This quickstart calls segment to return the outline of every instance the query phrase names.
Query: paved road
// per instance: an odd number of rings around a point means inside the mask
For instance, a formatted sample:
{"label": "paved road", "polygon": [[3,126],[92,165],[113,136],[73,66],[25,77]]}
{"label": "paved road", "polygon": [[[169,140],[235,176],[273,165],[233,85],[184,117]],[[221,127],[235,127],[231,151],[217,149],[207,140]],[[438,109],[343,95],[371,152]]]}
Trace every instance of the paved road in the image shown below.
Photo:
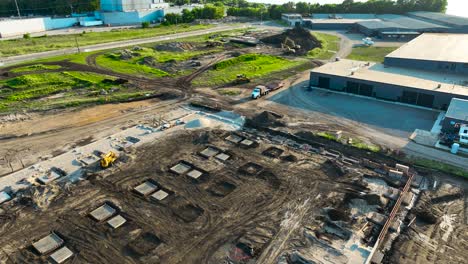
{"label": "paved road", "polygon": [[[231,30],[246,28],[250,26],[250,24],[240,24],[238,25],[223,25],[208,29],[189,32],[179,33],[155,37],[149,38],[128,40],[122,41],[98,44],[80,47],[81,51],[88,52],[102,50],[125,47],[127,46],[144,44],[164,41],[195,36]],[[38,59],[69,54],[73,54],[79,51],[75,48],[64,49],[23,55],[8,57],[0,59],[0,66],[11,65]]]}
{"label": "paved road", "polygon": [[[45,35],[49,36],[62,35],[79,34],[83,32],[83,31],[90,32],[106,32],[118,29],[123,29],[136,28],[140,27],[141,29],[141,25],[129,25],[125,26],[113,26],[107,27],[109,26],[87,27],[75,27],[59,29],[44,31],[40,32],[30,33],[31,37],[40,37]],[[7,40],[23,38],[23,34],[22,34],[14,36],[0,38],[0,41]]]}

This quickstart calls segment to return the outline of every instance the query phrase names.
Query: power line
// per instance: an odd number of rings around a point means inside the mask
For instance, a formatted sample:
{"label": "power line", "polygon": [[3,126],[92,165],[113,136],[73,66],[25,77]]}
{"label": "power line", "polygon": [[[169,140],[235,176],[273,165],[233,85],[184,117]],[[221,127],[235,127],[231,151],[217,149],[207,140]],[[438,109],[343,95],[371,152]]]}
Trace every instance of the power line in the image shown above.
{"label": "power line", "polygon": [[16,10],[17,8],[18,17],[21,18],[21,14],[18,6],[17,0],[15,0]]}

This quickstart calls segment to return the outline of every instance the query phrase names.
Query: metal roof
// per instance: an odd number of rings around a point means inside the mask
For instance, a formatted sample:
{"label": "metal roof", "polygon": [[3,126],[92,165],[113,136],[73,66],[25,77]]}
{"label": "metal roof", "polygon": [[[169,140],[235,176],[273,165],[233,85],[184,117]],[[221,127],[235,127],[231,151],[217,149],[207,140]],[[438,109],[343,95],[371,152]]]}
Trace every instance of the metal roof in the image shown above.
{"label": "metal roof", "polygon": [[445,29],[448,27],[428,22],[422,20],[409,17],[400,15],[388,14],[385,14],[376,16],[386,22],[392,22],[409,29],[414,30],[420,30],[441,29]]}
{"label": "metal roof", "polygon": [[315,19],[328,19],[332,17],[336,17],[339,19],[358,19],[362,20],[369,19],[375,19],[375,14],[337,14],[319,13],[315,13],[311,16]]}
{"label": "metal roof", "polygon": [[389,21],[376,20],[372,20],[370,21],[366,21],[358,22],[357,24],[367,28],[370,29],[376,30],[391,29],[399,29],[407,31],[409,29],[408,28],[399,24]]}
{"label": "metal roof", "polygon": [[442,13],[441,13],[419,11],[417,12],[411,12],[408,14],[418,17],[447,24],[457,26],[468,26],[468,18],[450,15],[449,15]]}
{"label": "metal roof", "polygon": [[468,100],[465,100],[457,98],[453,98],[446,113],[446,117],[447,117],[460,120],[468,121]]}
{"label": "metal roof", "polygon": [[[455,94],[463,96],[468,96],[468,88],[464,86],[438,82],[433,80],[396,73],[391,71],[392,67],[388,68],[382,66],[380,70],[374,70],[375,66],[382,65],[375,63],[342,59],[338,61],[329,63],[317,68],[315,68],[310,72],[347,78],[355,80],[360,80],[405,87],[435,92],[451,94]],[[403,71],[407,71],[407,69],[402,69]]]}
{"label": "metal roof", "polygon": [[446,34],[424,33],[418,37],[400,47],[400,48],[387,55],[386,58],[394,58],[418,60],[463,63],[468,63],[468,34]]}

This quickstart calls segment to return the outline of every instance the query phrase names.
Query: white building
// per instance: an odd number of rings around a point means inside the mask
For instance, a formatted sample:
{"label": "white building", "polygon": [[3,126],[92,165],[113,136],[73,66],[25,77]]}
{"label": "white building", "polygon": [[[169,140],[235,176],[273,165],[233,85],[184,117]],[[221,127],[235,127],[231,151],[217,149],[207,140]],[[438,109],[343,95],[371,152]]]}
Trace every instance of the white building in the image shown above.
{"label": "white building", "polygon": [[291,26],[296,26],[297,24],[301,25],[303,21],[302,16],[299,14],[289,14],[285,13],[287,14],[282,14],[282,20],[286,22]]}

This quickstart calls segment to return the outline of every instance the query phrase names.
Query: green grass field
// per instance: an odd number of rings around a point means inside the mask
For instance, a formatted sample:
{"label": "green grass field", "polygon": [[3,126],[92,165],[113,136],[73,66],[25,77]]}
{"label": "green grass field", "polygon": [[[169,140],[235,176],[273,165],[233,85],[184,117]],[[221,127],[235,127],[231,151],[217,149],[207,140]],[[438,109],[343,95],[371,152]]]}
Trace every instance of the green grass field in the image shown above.
{"label": "green grass field", "polygon": [[110,69],[113,71],[126,74],[131,74],[143,76],[156,77],[160,77],[169,76],[170,74],[162,70],[158,69],[145,65],[137,64],[137,62],[132,60],[133,61],[127,61],[116,58],[110,54],[105,54],[97,57],[96,60],[97,64],[105,68]]}
{"label": "green grass field", "polygon": [[327,60],[333,57],[334,54],[339,50],[340,46],[340,38],[337,36],[329,34],[324,33],[314,32],[315,33],[311,33],[322,43],[322,48],[316,48],[310,51],[309,52],[307,57],[309,58]]}
{"label": "green grass field", "polygon": [[35,64],[33,65],[25,66],[12,69],[11,72],[16,73],[29,72],[45,70],[56,70],[61,68],[61,66],[57,65],[49,65],[39,64]]}
{"label": "green grass field", "polygon": [[112,101],[124,100],[130,96],[135,96],[136,93],[144,93],[140,91],[132,91],[119,84],[115,83],[114,77],[93,73],[72,71],[59,72],[35,74],[29,74],[1,81],[0,84],[0,112],[8,112],[18,110],[38,110],[69,106],[74,106],[86,103],[102,103]]}
{"label": "green grass field", "polygon": [[397,49],[397,47],[356,47],[352,49],[352,53],[347,57],[347,59],[363,61],[382,62],[384,61],[384,57],[390,53]]}
{"label": "green grass field", "polygon": [[245,74],[247,77],[252,79],[261,78],[273,73],[291,68],[302,64],[305,62],[301,60],[289,60],[275,56],[255,54],[246,54],[238,57],[226,60],[215,64],[213,69],[204,73],[198,78],[194,79],[194,84],[198,86],[217,86],[229,83],[235,80],[238,74]]}
{"label": "green grass field", "polygon": [[[161,77],[173,75],[175,73],[170,73],[148,65],[142,64],[143,58],[152,58],[155,63],[165,63],[171,61],[184,61],[194,57],[220,51],[220,48],[216,48],[204,50],[199,50],[179,52],[161,51],[157,51],[151,48],[144,47],[137,51],[132,51],[133,57],[127,60],[121,59],[118,51],[108,53],[98,56],[96,60],[98,65],[120,73],[140,75],[150,77]],[[188,71],[182,71],[177,74],[188,74]]]}
{"label": "green grass field", "polygon": [[214,26],[211,25],[196,25],[178,24],[180,25],[161,26],[145,29],[124,29],[114,30],[107,32],[87,32],[83,34],[69,35],[46,36],[27,39],[22,38],[20,39],[6,40],[0,41],[0,57],[11,56],[32,53],[76,47],[75,36],[80,46],[90,45],[124,40],[153,37],[170,34],[184,32],[206,29]]}

